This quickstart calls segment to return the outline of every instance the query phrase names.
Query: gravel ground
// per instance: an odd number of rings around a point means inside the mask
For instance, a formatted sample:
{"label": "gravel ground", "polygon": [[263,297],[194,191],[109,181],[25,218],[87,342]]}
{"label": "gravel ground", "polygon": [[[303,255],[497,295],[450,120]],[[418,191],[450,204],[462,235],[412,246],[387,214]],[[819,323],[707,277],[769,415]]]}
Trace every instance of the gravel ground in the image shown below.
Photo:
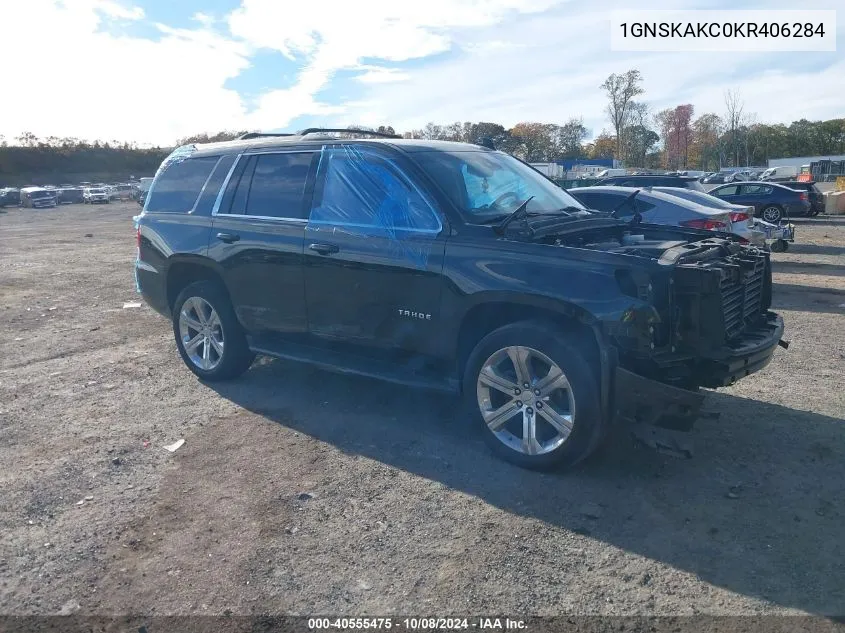
{"label": "gravel ground", "polygon": [[[76,206],[40,211],[8,209],[0,213],[0,313],[5,329],[0,345],[0,614],[400,614],[508,613],[513,614],[668,614],[845,613],[843,381],[845,290],[845,220],[810,219],[799,226],[799,244],[775,258],[775,305],[785,316],[792,345],[760,373],[708,396],[706,406],[722,418],[701,420],[689,437],[695,457],[683,461],[642,448],[620,432],[596,458],[569,474],[539,474],[519,470],[492,457],[476,435],[464,427],[452,399],[277,361],[262,361],[237,382],[216,386],[200,384],[178,359],[169,324],[146,307],[123,307],[136,299],[132,275],[134,202],[93,208]],[[162,448],[182,437],[187,442],[173,454]]]}

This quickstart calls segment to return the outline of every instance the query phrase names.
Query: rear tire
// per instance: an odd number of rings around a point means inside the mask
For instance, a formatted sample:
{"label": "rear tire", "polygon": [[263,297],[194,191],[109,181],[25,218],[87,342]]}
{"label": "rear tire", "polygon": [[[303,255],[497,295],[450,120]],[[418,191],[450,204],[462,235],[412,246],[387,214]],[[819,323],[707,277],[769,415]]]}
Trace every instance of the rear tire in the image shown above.
{"label": "rear tire", "polygon": [[599,381],[600,371],[585,356],[572,336],[549,324],[533,321],[525,321],[504,326],[487,335],[475,347],[466,365],[463,380],[464,399],[475,425],[480,428],[485,441],[496,454],[521,467],[538,470],[572,467],[590,455],[597,447],[607,426],[601,411]]}
{"label": "rear tire", "polygon": [[784,240],[778,239],[773,242],[770,249],[772,252],[776,252],[778,253],[787,251],[789,243]]}
{"label": "rear tire", "polygon": [[243,329],[238,321],[226,292],[219,284],[212,281],[200,281],[191,284],[182,290],[173,305],[172,314],[173,331],[180,356],[191,371],[203,380],[211,382],[233,379],[243,374],[252,364],[255,354],[250,351]]}

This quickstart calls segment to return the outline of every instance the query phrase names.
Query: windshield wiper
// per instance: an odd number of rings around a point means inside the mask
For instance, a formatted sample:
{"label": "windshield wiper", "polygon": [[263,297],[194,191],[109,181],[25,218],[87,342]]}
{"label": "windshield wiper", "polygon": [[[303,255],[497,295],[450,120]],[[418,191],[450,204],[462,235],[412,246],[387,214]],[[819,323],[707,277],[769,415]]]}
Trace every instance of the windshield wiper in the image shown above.
{"label": "windshield wiper", "polygon": [[611,211],[610,215],[615,218],[617,217],[616,212],[630,202],[632,203],[634,209],[634,213],[629,224],[636,225],[643,219],[637,208],[635,199],[641,191],[639,188],[629,195],[618,205]]}
{"label": "windshield wiper", "polygon": [[584,208],[568,205],[567,206],[557,209],[557,211],[566,213],[571,216],[571,212],[576,212],[588,211]]}
{"label": "windshield wiper", "polygon": [[503,219],[500,223],[493,227],[495,232],[499,235],[503,235],[507,227],[515,220],[522,216],[528,204],[534,197],[533,195],[518,205],[516,209]]}

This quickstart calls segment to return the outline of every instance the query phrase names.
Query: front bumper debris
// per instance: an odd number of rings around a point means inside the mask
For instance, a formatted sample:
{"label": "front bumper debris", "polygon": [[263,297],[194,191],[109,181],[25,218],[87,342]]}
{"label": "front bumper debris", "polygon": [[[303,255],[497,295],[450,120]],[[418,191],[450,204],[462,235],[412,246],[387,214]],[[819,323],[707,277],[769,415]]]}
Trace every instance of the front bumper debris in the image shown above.
{"label": "front bumper debris", "polygon": [[[615,420],[630,424],[634,428],[649,426],[675,430],[690,430],[695,420],[703,415],[700,409],[705,395],[697,390],[680,388],[645,377],[617,366],[615,370],[613,394]],[[741,339],[719,349],[701,360],[694,374],[694,382],[702,386],[715,388],[729,385],[742,378],[765,367],[770,361],[777,346],[788,348],[788,342],[782,340],[784,325],[782,317],[769,311],[761,324],[744,334]]]}
{"label": "front bumper debris", "polygon": [[763,323],[751,330],[745,332],[740,339],[706,357],[701,366],[698,373],[700,385],[714,388],[728,386],[740,379],[764,368],[770,361],[778,345],[785,347],[789,344],[782,341],[784,330],[783,318],[772,312],[767,312]]}
{"label": "front bumper debris", "polygon": [[649,379],[617,366],[615,375],[614,390],[615,416],[616,420],[635,425],[648,425],[679,430],[689,430],[697,418],[704,398],[702,393],[672,386],[655,380]]}

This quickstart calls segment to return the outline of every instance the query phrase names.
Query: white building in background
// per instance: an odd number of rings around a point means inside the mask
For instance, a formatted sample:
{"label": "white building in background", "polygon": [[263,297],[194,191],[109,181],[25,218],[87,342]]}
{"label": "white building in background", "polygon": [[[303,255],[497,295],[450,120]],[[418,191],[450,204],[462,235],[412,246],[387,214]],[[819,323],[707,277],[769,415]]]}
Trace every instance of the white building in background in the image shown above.
{"label": "white building in background", "polygon": [[803,165],[809,165],[813,162],[824,160],[838,161],[845,160],[845,155],[830,155],[826,156],[809,156],[788,158],[770,159],[768,161],[768,168],[783,166],[796,166],[800,168]]}

